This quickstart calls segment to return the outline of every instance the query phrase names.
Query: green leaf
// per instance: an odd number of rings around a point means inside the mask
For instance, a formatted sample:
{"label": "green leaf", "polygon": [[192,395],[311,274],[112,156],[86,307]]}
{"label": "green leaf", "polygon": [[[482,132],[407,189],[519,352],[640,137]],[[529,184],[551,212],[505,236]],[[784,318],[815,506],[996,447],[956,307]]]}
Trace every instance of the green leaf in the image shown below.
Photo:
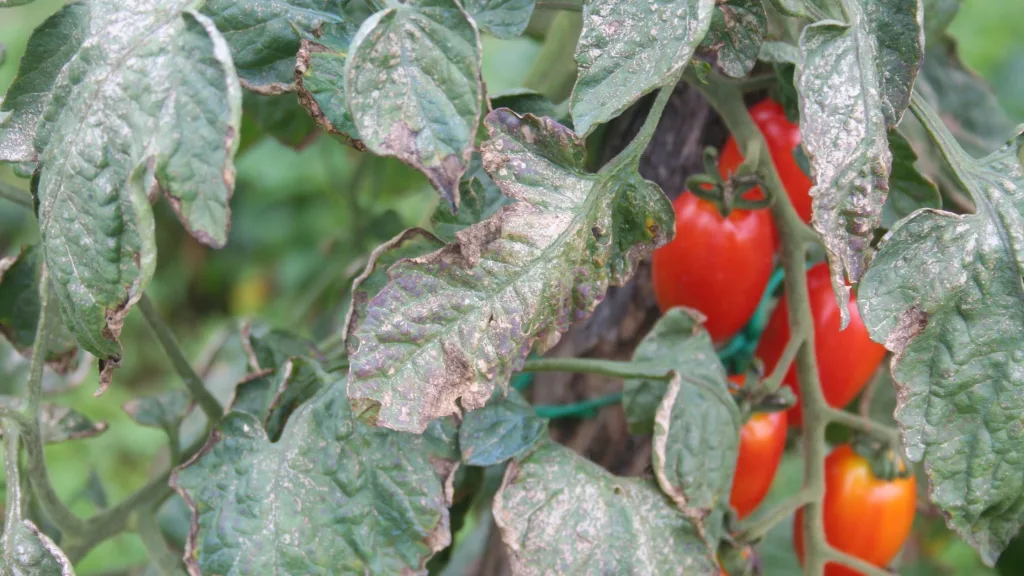
{"label": "green leaf", "polygon": [[[674,371],[712,386],[727,386],[727,373],[717,357],[710,337],[701,325],[705,318],[698,311],[680,307],[671,309],[663,315],[638,345],[634,353],[633,362],[654,367],[666,373]],[[655,418],[668,389],[668,383],[664,380],[631,379],[624,382],[623,395],[623,407],[630,431],[634,434],[651,434],[655,429]]]}
{"label": "green leaf", "polygon": [[[96,436],[106,431],[108,425],[104,422],[95,423],[83,414],[70,408],[50,403],[43,403],[41,407],[40,420],[40,434],[44,443],[51,444]],[[0,405],[11,410],[23,410],[26,401],[20,397],[0,396]]]}
{"label": "green leaf", "polygon": [[299,101],[314,119],[316,123],[329,133],[338,135],[357,148],[362,150],[363,144],[358,138],[358,133],[349,110],[345,92],[345,68],[349,49],[356,31],[356,27],[337,27],[316,40],[303,40],[295,62],[295,79]]}
{"label": "green leaf", "polygon": [[32,189],[37,197],[41,244],[66,324],[84,348],[105,361],[101,386],[106,384],[122,350],[117,339],[125,316],[143,292],[152,275],[156,256],[153,216],[149,197],[161,190],[190,233],[208,246],[220,247],[226,242],[230,219],[228,203],[234,184],[233,163],[241,112],[241,93],[225,40],[207,17],[191,11],[194,1],[114,0],[106,2],[71,3],[59,11],[31,36],[28,54],[10,91],[19,96],[3,102],[0,111],[9,113],[0,136],[0,161],[40,161]]}
{"label": "green leaf", "polygon": [[488,174],[484,171],[478,154],[474,154],[471,160],[470,166],[460,185],[460,206],[457,214],[453,214],[450,205],[443,203],[439,204],[431,219],[432,227],[435,234],[446,242],[454,242],[458,232],[491,217],[500,209],[514,200],[504,195]]}
{"label": "green leaf", "polygon": [[931,208],[938,209],[942,207],[941,197],[935,183],[921,174],[915,166],[917,156],[907,139],[894,129],[889,132],[889,144],[893,159],[892,169],[889,181],[889,192],[883,209],[881,226],[889,230],[900,220],[920,208]]}
{"label": "green leaf", "polygon": [[989,154],[999,148],[1013,135],[1014,126],[986,82],[964,66],[957,56],[955,43],[950,38],[940,38],[933,42],[929,43],[919,80],[916,86],[919,93],[937,110],[961,146],[974,156]]}
{"label": "green leaf", "polygon": [[527,28],[535,6],[535,0],[466,0],[463,5],[467,13],[471,16],[478,26],[481,32],[486,32],[498,38],[508,39],[520,36]]}
{"label": "green leaf", "polygon": [[444,242],[429,232],[418,228],[413,228],[405,231],[376,248],[369,256],[363,272],[354,279],[351,290],[352,300],[345,323],[346,337],[346,349],[350,355],[360,346],[356,330],[366,317],[369,303],[386,285],[389,280],[388,269],[397,262],[409,258],[416,258],[438,250],[444,246]]}
{"label": "green leaf", "polygon": [[399,262],[388,270],[389,283],[369,302],[366,319],[354,333],[360,344],[351,357],[350,396],[361,409],[377,407],[377,425],[408,431],[422,431],[430,420],[461,411],[479,409],[489,400],[495,387],[505,388],[512,372],[520,367],[530,349],[548,350],[572,322],[587,316],[602,298],[608,285],[625,283],[639,258],[666,242],[674,226],[671,204],[657,186],[640,178],[633,158],[595,174],[584,173],[584,143],[569,130],[548,118],[520,117],[504,108],[490,113],[486,121],[490,137],[482,146],[483,166],[506,195],[519,201],[504,207],[488,220],[458,232],[454,243],[428,255]]}
{"label": "green leaf", "polygon": [[332,381],[321,371],[317,371],[323,390],[292,417],[279,441],[271,444],[259,421],[247,413],[231,412],[221,422],[202,451],[192,461],[175,470],[170,482],[193,510],[193,523],[186,547],[186,561],[197,574],[316,574],[339,573],[380,574],[410,573],[423,570],[428,557],[449,544],[448,510],[451,494],[446,495],[445,484],[456,465],[435,456],[431,438],[371,427],[356,421],[348,404],[344,379]]}
{"label": "green leaf", "polygon": [[545,442],[523,460],[509,463],[502,486],[494,500],[494,517],[506,545],[513,573],[523,575],[546,574],[661,574],[718,575],[719,571],[712,552],[699,537],[693,525],[652,482],[639,479],[617,477],[566,448],[551,442]]}
{"label": "green leaf", "polygon": [[352,19],[344,13],[346,1],[342,0],[206,0],[201,11],[211,18],[229,46],[239,76],[245,88],[268,94],[292,90],[293,73],[301,40],[321,33],[332,26],[350,24]]}
{"label": "green leaf", "polygon": [[1024,466],[1016,456],[1024,436],[1019,416],[1024,410],[1024,397],[1019,392],[1024,360],[1020,344],[1024,339],[1024,259],[1024,172],[1019,159],[1024,141],[1022,135],[991,156],[977,161],[962,151],[934,115],[927,113],[929,128],[943,140],[946,157],[960,184],[969,191],[978,207],[976,214],[957,215],[933,210],[920,210],[897,224],[880,246],[858,292],[858,307],[872,338],[894,352],[892,369],[900,400],[896,412],[910,460],[923,460],[931,482],[931,498],[943,511],[950,526],[976,548],[990,567],[1009,540],[1017,534],[1024,521]]}
{"label": "green leaf", "polygon": [[696,49],[703,39],[711,23],[715,0],[672,0],[664,2],[635,2],[624,0],[593,0],[583,5],[583,28],[577,47],[575,57],[579,70],[577,80],[570,99],[570,107],[576,131],[583,135],[589,134],[597,125],[611,120],[642,96],[672,81],[690,61]]}
{"label": "green leaf", "polygon": [[546,437],[547,425],[545,420],[537,416],[532,406],[515,390],[509,390],[506,397],[491,400],[484,408],[467,413],[459,429],[459,444],[462,455],[462,461],[471,466],[489,466],[499,464],[523,454]]}
{"label": "green leaf", "polygon": [[778,41],[764,41],[761,45],[759,50],[758,59],[775,64],[796,64],[799,60],[800,56],[799,49],[795,46],[786,42]]}
{"label": "green leaf", "polygon": [[802,144],[810,160],[814,175],[812,224],[820,233],[828,253],[833,285],[845,327],[849,317],[846,304],[850,293],[845,278],[858,282],[866,269],[867,251],[882,217],[892,160],[887,138],[888,130],[896,126],[908,106],[913,85],[922,59],[924,43],[920,0],[854,0],[845,4],[850,22],[820,21],[805,28],[800,39],[800,60],[797,67],[796,86],[799,97]]}
{"label": "green leaf", "polygon": [[134,399],[126,403],[122,408],[138,425],[175,431],[180,424],[193,408],[194,403],[188,393],[183,390],[172,390],[160,394]]}
{"label": "green leaf", "polygon": [[661,488],[688,517],[694,520],[701,534],[705,534],[705,520],[715,509],[727,507],[738,455],[742,420],[736,404],[730,396],[725,379],[712,382],[692,377],[681,377],[678,372],[673,372],[668,388],[656,413],[653,440],[653,465],[655,476]]}
{"label": "green leaf", "polygon": [[[29,357],[35,337],[41,307],[39,298],[40,290],[39,284],[43,254],[38,245],[24,246],[17,255],[0,259],[0,332],[7,340],[24,354]],[[46,356],[49,367],[62,374],[73,370],[77,367],[79,355],[78,345],[71,333],[58,321],[60,312],[58,306],[51,306]]]}
{"label": "green leaf", "polygon": [[356,130],[367,147],[377,154],[396,157],[423,172],[438,191],[454,206],[458,206],[458,183],[469,162],[481,112],[483,88],[480,76],[482,49],[476,28],[455,0],[418,0],[407,4],[397,4],[376,13],[363,23],[352,42],[345,70],[345,93]]}
{"label": "green leaf", "polygon": [[[75,573],[71,562],[60,548],[30,520],[22,519],[14,525],[11,539],[12,549],[5,549],[3,558],[0,558],[0,571],[20,576],[74,576]],[[11,560],[8,566],[7,558]]]}
{"label": "green leaf", "polygon": [[508,108],[520,115],[531,114],[538,117],[547,116],[562,121],[559,117],[559,106],[555,105],[547,96],[533,90],[523,88],[490,95],[491,109]]}
{"label": "green leaf", "polygon": [[725,75],[737,78],[742,78],[750,73],[757,61],[764,37],[767,32],[767,19],[761,0],[727,0],[723,2],[716,2],[710,26],[705,37],[697,49],[697,56],[712,61]]}

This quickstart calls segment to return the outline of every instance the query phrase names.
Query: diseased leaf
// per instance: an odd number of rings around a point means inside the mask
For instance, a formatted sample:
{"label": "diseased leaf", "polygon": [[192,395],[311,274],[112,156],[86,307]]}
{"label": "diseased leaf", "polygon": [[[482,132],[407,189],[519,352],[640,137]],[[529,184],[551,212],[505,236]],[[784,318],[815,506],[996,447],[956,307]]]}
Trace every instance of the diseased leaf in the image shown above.
{"label": "diseased leaf", "polygon": [[172,390],[160,394],[134,399],[126,403],[122,408],[138,425],[175,431],[194,406],[194,402],[185,390]]}
{"label": "diseased leaf", "polygon": [[707,32],[711,22],[715,0],[671,0],[663,3],[614,0],[593,0],[583,5],[583,28],[575,53],[579,72],[570,100],[570,107],[576,131],[583,136],[589,133],[597,126],[617,116],[639,98],[672,80],[688,63]]}
{"label": "diseased leaf", "polygon": [[800,42],[800,54],[795,83],[799,97],[802,144],[810,160],[815,183],[811,190],[813,210],[812,224],[820,233],[828,254],[833,286],[844,325],[850,320],[846,305],[850,292],[845,277],[856,283],[864,273],[868,248],[882,217],[892,160],[887,139],[888,130],[896,126],[908,106],[913,85],[923,56],[924,38],[920,0],[857,0],[845,4],[850,22],[820,21],[804,28]]}
{"label": "diseased leaf", "polygon": [[[104,432],[109,426],[104,422],[95,423],[90,419],[74,409],[50,403],[42,403],[40,418],[40,432],[43,442],[47,444],[59,443],[65,441],[92,437]],[[25,403],[24,399],[10,396],[0,396],[0,406],[13,410],[20,410],[24,408]]]}
{"label": "diseased leaf", "polygon": [[295,63],[295,82],[298,93],[298,100],[320,126],[330,133],[340,135],[359,150],[363,147],[349,110],[345,92],[345,69],[348,52],[356,30],[355,26],[338,27],[314,40],[302,40]]}
{"label": "diseased leaf", "polygon": [[739,430],[742,425],[741,416],[734,400],[730,397],[725,380],[712,382],[692,377],[682,378],[678,372],[673,372],[668,388],[656,413],[653,440],[653,465],[655,476],[661,488],[689,518],[693,519],[701,535],[714,544],[705,534],[705,520],[715,509],[727,507],[739,450]]}
{"label": "diseased leaf", "polygon": [[44,255],[66,324],[82,346],[105,362],[101,385],[106,385],[122,351],[118,339],[124,316],[142,294],[154,271],[156,253],[150,197],[161,191],[190,233],[204,243],[218,248],[226,242],[230,218],[228,203],[234,184],[233,159],[241,113],[241,93],[225,40],[206,16],[192,12],[193,0],[113,0],[106,2],[70,3],[50,18],[30,39],[29,52],[10,91],[18,96],[4,101],[0,111],[9,113],[0,135],[0,161],[40,161],[33,183]]}
{"label": "diseased leaf", "polygon": [[697,56],[709,60],[727,75],[736,78],[741,78],[750,73],[757,61],[763,39],[767,31],[767,19],[761,0],[727,0],[716,2],[710,26],[705,37],[697,49]]}
{"label": "diseased leaf", "polygon": [[546,421],[536,415],[533,407],[516,390],[509,390],[507,396],[491,400],[484,408],[467,413],[459,429],[459,445],[462,455],[462,461],[471,466],[489,466],[502,463],[512,458],[519,457],[546,437],[547,427]]}
{"label": "diseased leaf", "polygon": [[447,508],[451,495],[444,487],[456,465],[436,454],[433,437],[407,435],[358,423],[349,407],[344,379],[332,381],[310,364],[322,381],[322,390],[290,419],[279,441],[271,444],[258,420],[245,413],[231,412],[224,418],[202,451],[191,461],[175,470],[170,483],[193,509],[193,524],[186,545],[186,561],[197,574],[316,574],[339,573],[378,574],[423,573],[427,558],[450,543]]}
{"label": "diseased leaf", "polygon": [[[492,109],[508,108],[520,115],[531,114],[539,117],[546,116],[554,118],[564,124],[559,116],[559,106],[555,105],[547,96],[532,90],[523,88],[489,95]],[[468,172],[472,172],[471,168]]]}
{"label": "diseased leaf", "polygon": [[1024,439],[1024,395],[1020,394],[1024,373],[1024,357],[1020,344],[1024,339],[1024,210],[1024,171],[1019,160],[1024,140],[1020,134],[1008,146],[979,161],[959,149],[934,115],[929,117],[930,129],[944,135],[946,155],[954,174],[979,206],[975,214],[958,215],[934,210],[920,210],[897,224],[880,246],[858,292],[858,307],[872,338],[893,351],[892,370],[899,398],[896,414],[910,460],[923,460],[930,479],[932,500],[942,509],[949,525],[974,546],[990,567],[1024,523],[1024,466],[1016,455]]}
{"label": "diseased leaf", "polygon": [[915,166],[917,156],[910,144],[897,130],[891,130],[889,134],[889,144],[893,157],[893,163],[889,183],[889,191],[883,210],[881,226],[890,230],[897,221],[907,216],[919,208],[941,208],[941,197],[935,184],[920,173]]}
{"label": "diseased leaf", "polygon": [[535,0],[466,0],[463,4],[466,11],[474,20],[482,32],[488,33],[498,38],[509,39],[521,35],[527,28],[535,6]]}
{"label": "diseased leaf", "polygon": [[508,552],[513,573],[524,576],[538,574],[653,574],[719,575],[719,570],[712,553],[691,523],[652,482],[638,479],[617,477],[566,448],[551,442],[545,442],[523,460],[513,462],[508,466],[502,486],[494,500],[494,517]]}
{"label": "diseased leaf", "polygon": [[445,203],[440,203],[432,216],[431,221],[434,233],[445,242],[454,242],[458,232],[491,217],[502,207],[512,202],[512,199],[504,195],[488,174],[484,171],[478,154],[474,154],[469,167],[460,185],[460,206],[457,214],[453,214],[450,206]]}
{"label": "diseased leaf", "polygon": [[[727,374],[716,354],[711,338],[701,325],[705,318],[697,311],[681,307],[671,309],[663,315],[638,345],[634,353],[633,362],[654,367],[665,373],[675,370],[689,379],[695,379],[712,386],[727,387]],[[663,380],[631,379],[624,382],[623,395],[623,408],[632,434],[651,434],[654,430],[655,417],[668,389],[668,384]]]}
{"label": "diseased leaf", "polygon": [[996,97],[984,80],[965,67],[956,54],[956,46],[951,38],[941,37],[929,43],[917,88],[919,92],[938,112],[959,143],[974,157],[991,153],[1000,147],[1013,135],[1014,125],[1000,105]]}
{"label": "diseased leaf", "polygon": [[302,38],[307,38],[322,34],[325,28],[353,23],[344,11],[345,0],[206,0],[201,11],[210,17],[227,42],[239,76],[246,88],[269,94],[292,90],[293,71]]}
{"label": "diseased leaf", "polygon": [[366,317],[369,303],[385,286],[389,280],[388,270],[396,263],[404,259],[419,257],[444,247],[444,242],[429,232],[418,228],[413,228],[405,231],[376,248],[369,256],[364,271],[354,279],[352,286],[352,301],[345,323],[345,331],[346,348],[350,356],[360,346],[356,330]]}
{"label": "diseased leaf", "polygon": [[775,64],[796,64],[799,60],[800,56],[799,49],[795,46],[786,42],[778,41],[764,41],[761,45],[759,50],[758,59]]}
{"label": "diseased leaf", "polygon": [[[0,333],[27,357],[31,357],[31,349],[34,342],[41,308],[39,297],[40,293],[39,283],[43,256],[42,251],[37,245],[23,247],[18,255],[0,258]],[[71,333],[59,322],[59,308],[51,305],[46,356],[49,366],[57,372],[64,374],[77,368],[79,354],[78,345]]]}
{"label": "diseased leaf", "polygon": [[454,206],[458,206],[458,183],[468,164],[481,112],[483,89],[480,77],[482,49],[476,28],[455,0],[417,0],[408,4],[394,5],[374,14],[362,24],[351,44],[345,71],[345,94],[356,130],[367,147],[377,154],[396,157],[423,172],[438,191]]}
{"label": "diseased leaf", "polygon": [[657,186],[638,177],[634,158],[609,167],[597,175],[584,173],[585,150],[582,141],[569,130],[547,118],[521,117],[503,108],[490,113],[486,122],[491,137],[482,146],[483,165],[503,193],[519,201],[502,208],[492,218],[456,233],[456,242],[425,256],[401,261],[389,268],[387,285],[369,303],[365,320],[354,333],[360,344],[351,356],[350,395],[359,412],[374,407],[377,425],[419,433],[434,418],[483,407],[496,387],[504,389],[512,372],[519,368],[532,347],[542,351],[552,347],[569,324],[588,315],[603,296],[608,285],[625,283],[640,257],[666,242],[674,225],[671,204]]}
{"label": "diseased leaf", "polygon": [[71,562],[60,548],[30,520],[20,519],[13,529],[12,549],[4,551],[3,558],[0,558],[0,571],[20,576],[74,576],[75,573]]}

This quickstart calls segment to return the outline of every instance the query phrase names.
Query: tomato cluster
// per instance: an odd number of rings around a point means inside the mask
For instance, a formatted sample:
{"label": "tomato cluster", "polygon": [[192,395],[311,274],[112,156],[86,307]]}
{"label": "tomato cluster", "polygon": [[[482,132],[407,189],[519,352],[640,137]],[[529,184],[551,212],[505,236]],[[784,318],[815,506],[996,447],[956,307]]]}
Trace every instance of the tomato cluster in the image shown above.
{"label": "tomato cluster", "polygon": [[[655,252],[651,269],[658,306],[664,311],[676,306],[696,308],[707,316],[705,327],[716,344],[723,344],[743,329],[757,309],[773,271],[777,244],[774,223],[768,211],[735,209],[723,216],[715,203],[685,191],[675,201],[676,235],[673,241]],[[825,507],[826,538],[834,547],[882,567],[892,560],[906,537],[913,519],[915,498],[913,477],[886,481],[874,477],[868,461],[844,445],[828,456]],[[814,345],[821,387],[827,403],[841,408],[853,400],[871,378],[885,355],[884,347],[870,340],[852,295],[847,303],[850,320],[848,327],[840,332],[840,309],[833,292],[828,266],[822,262],[810,268],[806,277],[814,326]],[[765,497],[773,481],[785,447],[788,426],[801,426],[802,418],[795,368],[791,366],[781,382],[795,394],[799,402],[786,412],[754,413],[741,429],[741,444],[729,503],[741,519],[750,514]],[[780,104],[767,99],[751,107],[750,114],[765,137],[773,161],[792,204],[805,223],[812,219],[811,182],[797,163],[793,150],[800,145],[799,127],[788,120]],[[754,353],[770,373],[778,363],[789,340],[788,304],[785,297],[779,299]],[[721,151],[718,170],[723,180],[733,177],[743,160],[736,142],[731,136]],[[828,576],[852,575],[857,573],[837,565],[829,565]],[[755,187],[743,195],[747,199],[763,198],[763,193]],[[795,546],[802,555],[801,532],[798,528]],[[743,384],[739,376],[732,376],[733,383]]]}

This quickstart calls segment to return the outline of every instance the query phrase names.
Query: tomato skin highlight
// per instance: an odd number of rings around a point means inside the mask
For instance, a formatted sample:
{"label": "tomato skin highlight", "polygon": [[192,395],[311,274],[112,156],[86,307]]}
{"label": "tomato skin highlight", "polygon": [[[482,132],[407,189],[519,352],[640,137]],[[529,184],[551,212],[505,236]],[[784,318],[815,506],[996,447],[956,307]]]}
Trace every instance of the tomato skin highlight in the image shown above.
{"label": "tomato skin highlight", "polygon": [[[875,477],[868,460],[855,452],[850,445],[844,444],[831,451],[825,462],[824,527],[827,541],[836,549],[881,567],[887,566],[899,552],[910,532],[916,510],[916,484],[913,476],[886,481]],[[804,557],[802,526],[803,509],[797,511],[794,526],[794,547],[802,564]],[[830,562],[825,569],[825,576],[859,576],[861,572]]]}
{"label": "tomato skin highlight", "polygon": [[[840,312],[832,288],[827,263],[821,263],[811,268],[807,274],[808,291],[814,324],[815,351],[821,386],[825,399],[832,407],[842,408],[851,402],[868,382],[885,356],[885,347],[871,340],[860,316],[852,294],[849,303],[850,322],[846,330],[840,331]],[[778,362],[789,339],[788,303],[783,297],[772,314],[754,354],[764,362],[766,371],[770,373]],[[783,381],[800,400],[795,365],[790,367]],[[789,412],[789,423],[798,426],[802,424],[802,414],[799,401]]]}
{"label": "tomato skin highlight", "polygon": [[[730,505],[734,508],[741,519],[749,515],[758,506],[768,493],[778,469],[785,447],[787,432],[787,412],[756,413],[742,426],[739,453],[730,498]],[[743,377],[735,375],[728,378],[734,383],[743,385]]]}
{"label": "tomato skin highlight", "polygon": [[[812,211],[812,200],[809,193],[813,183],[796,162],[793,151],[801,142],[799,126],[792,123],[787,119],[782,105],[770,99],[764,99],[748,109],[752,118],[765,137],[773,162],[790,199],[799,216],[806,222],[810,222]],[[730,136],[721,151],[719,165],[720,175],[725,178],[734,173],[744,159],[734,138]],[[763,193],[758,191],[757,198],[763,197]]]}
{"label": "tomato skin highlight", "polygon": [[754,312],[772,273],[775,241],[775,228],[768,210],[734,210],[724,219],[713,204],[685,191],[673,203],[676,216],[676,235],[672,242],[654,252],[652,260],[652,275],[656,298],[662,313],[675,306],[686,306],[698,309],[707,317],[705,327],[715,342],[724,342],[742,329]]}

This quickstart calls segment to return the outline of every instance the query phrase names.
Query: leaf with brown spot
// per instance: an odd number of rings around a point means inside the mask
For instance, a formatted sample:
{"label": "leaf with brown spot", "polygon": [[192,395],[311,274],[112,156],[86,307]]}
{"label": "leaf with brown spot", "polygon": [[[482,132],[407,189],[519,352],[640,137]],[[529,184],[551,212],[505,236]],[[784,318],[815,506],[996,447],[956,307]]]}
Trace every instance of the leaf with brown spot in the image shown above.
{"label": "leaf with brown spot", "polygon": [[750,73],[757,61],[763,40],[767,32],[767,18],[761,0],[720,0],[716,2],[710,26],[704,39],[697,49],[697,57],[708,59],[727,75],[736,78],[741,78]]}
{"label": "leaf with brown spot", "polygon": [[631,158],[591,175],[584,171],[585,150],[582,141],[570,130],[548,118],[522,117],[502,108],[489,114],[486,123],[490,137],[482,146],[483,165],[502,192],[518,202],[502,207],[493,217],[457,232],[455,242],[425,256],[399,261],[388,270],[388,283],[368,304],[365,319],[353,333],[360,345],[351,355],[349,396],[364,409],[376,407],[376,424],[399,430],[420,432],[435,418],[483,407],[496,388],[503,388],[533,347],[543,351],[552,346],[571,323],[587,316],[603,297],[608,285],[626,282],[639,258],[667,241],[675,224],[670,202],[656,185],[641,179]]}
{"label": "leaf with brown spot", "polygon": [[101,386],[107,383],[122,350],[118,338],[123,320],[145,289],[155,268],[156,248],[151,200],[160,190],[182,223],[197,240],[218,248],[226,243],[230,221],[229,201],[234,187],[233,159],[237,145],[241,111],[241,91],[226,41],[208,17],[193,11],[193,0],[111,0],[103,2],[69,2],[34,32],[14,83],[0,108],[0,161],[38,161],[39,167],[32,182],[44,258],[66,326],[84,348],[104,361]]}
{"label": "leaf with brown spot", "polygon": [[509,463],[502,486],[494,500],[494,518],[507,549],[513,573],[522,576],[549,574],[631,574],[708,576],[720,574],[713,552],[700,538],[695,527],[651,481],[615,476],[567,448],[551,442],[545,442],[523,459]]}
{"label": "leaf with brown spot", "polygon": [[377,574],[424,573],[427,559],[451,541],[445,483],[453,473],[458,451],[436,435],[415,436],[367,426],[357,421],[348,405],[345,379],[332,378],[310,362],[308,366],[322,381],[321,391],[293,415],[278,442],[271,442],[259,421],[248,413],[232,412],[225,417],[200,453],[173,473],[171,483],[193,511],[193,524],[186,543],[186,560],[193,574],[321,574],[332,573]]}
{"label": "leaf with brown spot", "polygon": [[1019,159],[1024,147],[1024,133],[987,158],[975,159],[968,156],[934,113],[925,109],[922,113],[941,143],[951,170],[978,206],[977,213],[959,215],[932,209],[919,210],[897,223],[878,247],[856,297],[860,313],[872,338],[894,352],[891,367],[898,395],[896,416],[910,460],[923,461],[930,480],[932,501],[943,511],[949,525],[980,552],[982,558],[990,567],[1024,524],[1024,462],[1018,457],[1024,440],[1024,305],[1024,171]]}
{"label": "leaf with brown spot", "polygon": [[405,4],[394,4],[375,14],[362,23],[352,42],[345,68],[345,97],[357,132],[367,147],[378,154],[396,157],[423,172],[438,191],[454,206],[458,206],[458,183],[469,162],[483,103],[481,75],[482,50],[477,29],[456,0],[418,0]]}

